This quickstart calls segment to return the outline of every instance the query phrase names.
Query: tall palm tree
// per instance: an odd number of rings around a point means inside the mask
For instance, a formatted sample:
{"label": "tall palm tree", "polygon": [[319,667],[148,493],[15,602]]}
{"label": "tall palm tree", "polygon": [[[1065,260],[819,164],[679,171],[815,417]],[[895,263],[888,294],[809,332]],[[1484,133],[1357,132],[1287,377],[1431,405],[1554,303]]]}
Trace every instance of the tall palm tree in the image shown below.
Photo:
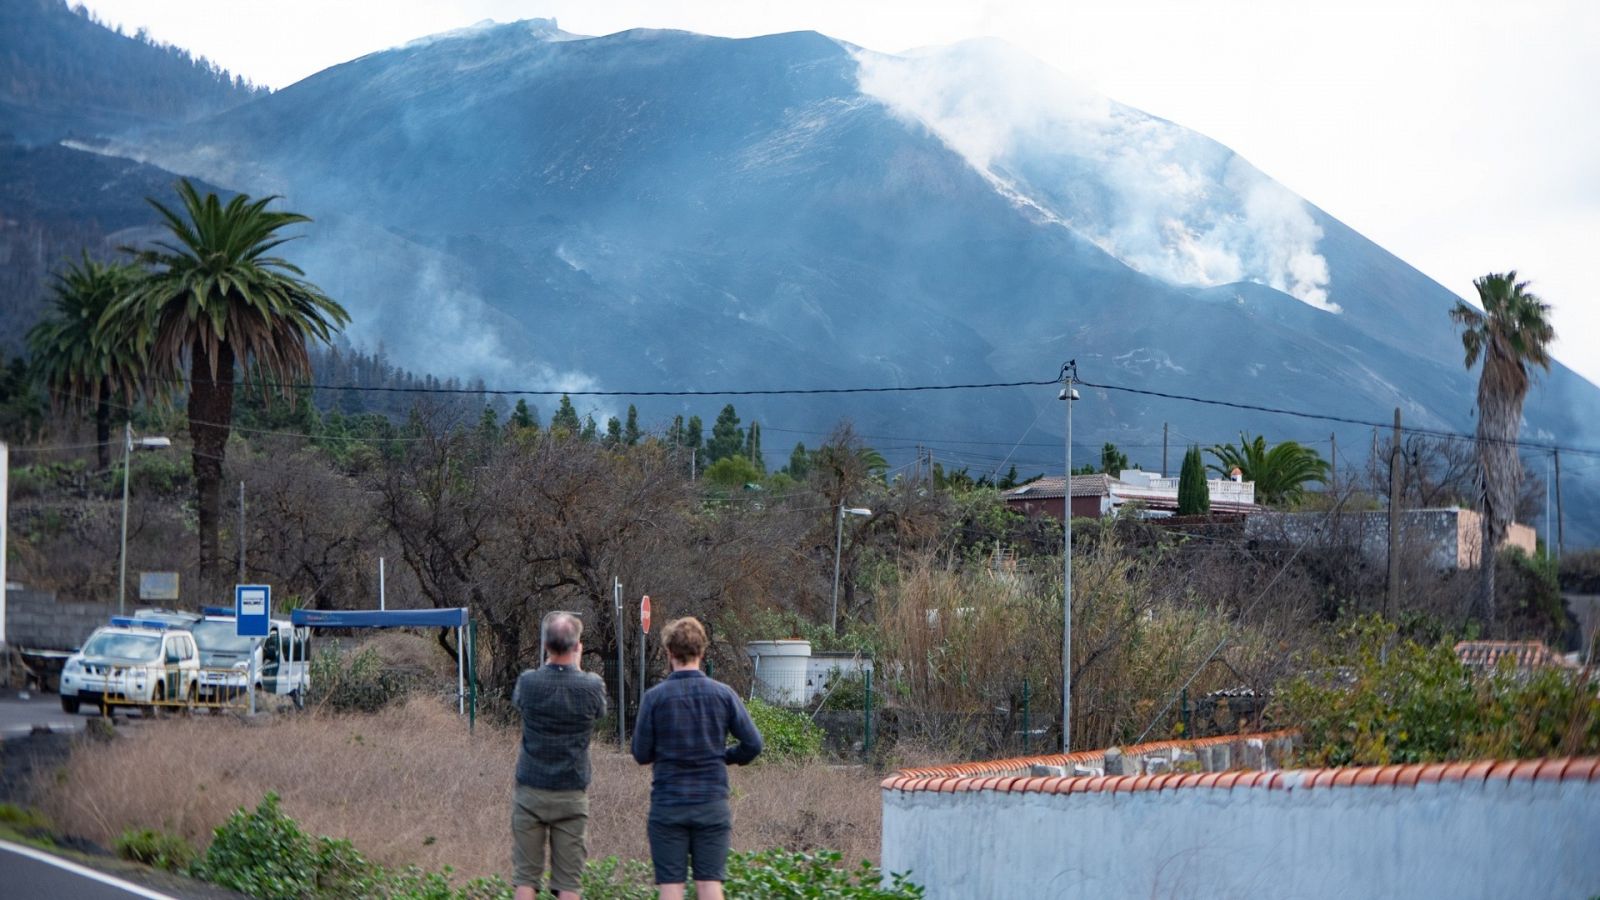
{"label": "tall palm tree", "polygon": [[1243,480],[1254,482],[1257,501],[1265,505],[1278,506],[1296,503],[1304,494],[1305,486],[1312,482],[1325,482],[1329,472],[1329,465],[1315,450],[1293,441],[1284,441],[1268,448],[1263,435],[1257,435],[1253,440],[1241,432],[1239,445],[1224,444],[1214,446],[1207,451],[1219,461],[1207,467],[1227,477],[1236,468],[1240,470]]}
{"label": "tall palm tree", "polygon": [[1527,289],[1529,282],[1517,280],[1516,271],[1489,274],[1473,281],[1483,310],[1459,302],[1449,315],[1461,327],[1466,366],[1469,370],[1482,358],[1483,366],[1478,386],[1477,450],[1483,506],[1483,540],[1480,567],[1481,602],[1491,621],[1495,618],[1494,554],[1513,518],[1522,475],[1517,446],[1524,400],[1530,386],[1529,363],[1550,370],[1548,347],[1555,335],[1549,319],[1550,307]]}
{"label": "tall palm tree", "polygon": [[94,412],[99,469],[104,470],[110,466],[109,448],[113,398],[119,396],[129,403],[139,390],[147,350],[132,330],[100,330],[99,321],[116,301],[127,296],[137,284],[142,271],[128,263],[99,263],[84,253],[81,262],[71,262],[53,276],[53,312],[30,330],[27,341],[35,375],[45,384],[57,409]]}
{"label": "tall palm tree", "polygon": [[150,344],[153,376],[175,382],[182,379],[187,365],[188,414],[197,491],[202,588],[213,594],[221,589],[218,538],[223,464],[232,418],[236,371],[256,372],[275,381],[262,386],[292,400],[289,382],[309,375],[308,339],[326,341],[350,318],[343,308],[303,278],[304,272],[285,259],[267,254],[289,239],[279,230],[311,219],[298,213],[266,209],[275,196],[255,200],[240,194],[224,205],[214,193],[201,198],[189,181],[181,180],[176,188],[183,206],[177,211],[151,198],[172,237],[135,254],[151,271],[132,295],[113,306],[101,323],[106,328],[135,328]]}

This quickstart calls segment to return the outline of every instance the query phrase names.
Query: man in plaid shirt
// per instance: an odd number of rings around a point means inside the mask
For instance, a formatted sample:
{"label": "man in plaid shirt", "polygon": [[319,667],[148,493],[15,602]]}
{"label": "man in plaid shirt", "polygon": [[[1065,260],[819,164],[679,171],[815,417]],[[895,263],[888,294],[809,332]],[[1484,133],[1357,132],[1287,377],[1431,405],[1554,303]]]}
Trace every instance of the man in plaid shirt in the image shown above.
{"label": "man in plaid shirt", "polygon": [[[704,675],[699,668],[708,643],[704,627],[694,617],[669,622],[661,634],[673,669],[669,678],[646,692],[640,705],[632,745],[633,757],[641,764],[653,764],[652,795],[647,827],[659,896],[663,900],[681,900],[684,896],[690,858],[699,899],[722,900],[731,825],[727,765],[749,764],[762,751],[762,738],[737,694],[731,688]],[[730,747],[726,741],[730,734],[738,741]]]}
{"label": "man in plaid shirt", "polygon": [[591,774],[589,746],[595,723],[608,709],[604,684],[598,675],[581,671],[582,621],[568,612],[554,612],[546,616],[541,629],[547,662],[540,668],[523,672],[514,689],[513,704],[521,712],[523,724],[512,816],[515,900],[534,900],[538,892],[548,843],[551,873],[550,886],[561,900],[577,900],[586,857],[587,793]]}

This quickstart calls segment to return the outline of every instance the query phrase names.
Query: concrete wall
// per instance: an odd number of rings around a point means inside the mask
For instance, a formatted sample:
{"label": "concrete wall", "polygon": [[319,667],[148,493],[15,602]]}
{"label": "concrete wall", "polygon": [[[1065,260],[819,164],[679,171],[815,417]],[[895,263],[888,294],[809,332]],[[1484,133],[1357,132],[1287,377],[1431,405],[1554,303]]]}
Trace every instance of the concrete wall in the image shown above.
{"label": "concrete wall", "polygon": [[1362,769],[1049,779],[902,779],[885,781],[882,860],[885,871],[909,871],[931,899],[950,898],[1327,898],[1591,897],[1600,886],[1600,759]]}
{"label": "concrete wall", "polygon": [[77,651],[94,628],[107,623],[115,608],[109,603],[57,602],[54,593],[17,589],[6,591],[8,641],[14,646],[36,650]]}
{"label": "concrete wall", "polygon": [[[1281,541],[1296,544],[1308,540],[1315,546],[1344,544],[1359,547],[1362,554],[1370,563],[1379,564],[1386,562],[1388,549],[1388,513],[1384,511],[1344,512],[1331,518],[1321,513],[1264,513],[1250,516],[1246,523],[1246,535],[1252,539]],[[1437,569],[1469,569],[1478,565],[1481,541],[1481,519],[1477,512],[1464,508],[1405,510],[1401,516],[1400,539],[1402,548],[1427,552],[1430,563]],[[1534,530],[1525,525],[1511,524],[1502,546],[1519,546],[1531,555],[1535,551]]]}

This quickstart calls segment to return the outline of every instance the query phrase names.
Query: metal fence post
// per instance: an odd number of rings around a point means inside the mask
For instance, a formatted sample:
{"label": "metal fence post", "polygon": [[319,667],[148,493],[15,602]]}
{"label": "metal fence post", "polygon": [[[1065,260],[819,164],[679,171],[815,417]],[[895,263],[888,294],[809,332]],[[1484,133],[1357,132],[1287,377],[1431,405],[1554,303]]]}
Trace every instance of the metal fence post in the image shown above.
{"label": "metal fence post", "polygon": [[1028,680],[1024,679],[1022,687],[1022,695],[1021,699],[1022,707],[1023,750],[1025,755],[1030,749],[1031,741],[1030,700],[1030,685]]}
{"label": "metal fence post", "polygon": [[468,686],[469,708],[469,734],[475,730],[475,725],[477,697],[476,656],[476,619],[469,619],[468,628]]}
{"label": "metal fence post", "polygon": [[873,670],[869,667],[865,672],[864,729],[863,752],[870,753],[872,746],[873,702]]}

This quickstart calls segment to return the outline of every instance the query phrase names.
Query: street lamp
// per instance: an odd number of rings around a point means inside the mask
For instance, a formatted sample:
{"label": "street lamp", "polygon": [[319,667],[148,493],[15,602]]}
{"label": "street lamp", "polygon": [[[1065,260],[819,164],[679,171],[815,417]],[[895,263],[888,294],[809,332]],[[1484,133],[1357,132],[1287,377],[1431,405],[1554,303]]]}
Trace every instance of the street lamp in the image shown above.
{"label": "street lamp", "polygon": [[1071,674],[1072,531],[1071,492],[1072,466],[1072,409],[1079,395],[1073,386],[1076,375],[1075,359],[1063,366],[1062,377],[1063,386],[1057,398],[1065,402],[1065,474],[1063,489],[1064,559],[1064,610],[1063,631],[1062,750],[1064,754],[1070,752]]}
{"label": "street lamp", "polygon": [[833,582],[831,624],[833,630],[837,635],[838,617],[838,596],[840,577],[840,562],[842,551],[842,527],[845,515],[862,516],[871,516],[871,509],[856,507],[857,508],[845,507],[841,498],[836,518],[836,545],[834,578]]}
{"label": "street lamp", "polygon": [[171,442],[169,438],[154,436],[135,439],[131,430],[131,421],[125,424],[123,487],[121,526],[121,545],[119,567],[118,615],[125,615],[125,603],[129,490],[131,479],[130,459],[132,450],[137,446],[142,449],[170,448]]}

